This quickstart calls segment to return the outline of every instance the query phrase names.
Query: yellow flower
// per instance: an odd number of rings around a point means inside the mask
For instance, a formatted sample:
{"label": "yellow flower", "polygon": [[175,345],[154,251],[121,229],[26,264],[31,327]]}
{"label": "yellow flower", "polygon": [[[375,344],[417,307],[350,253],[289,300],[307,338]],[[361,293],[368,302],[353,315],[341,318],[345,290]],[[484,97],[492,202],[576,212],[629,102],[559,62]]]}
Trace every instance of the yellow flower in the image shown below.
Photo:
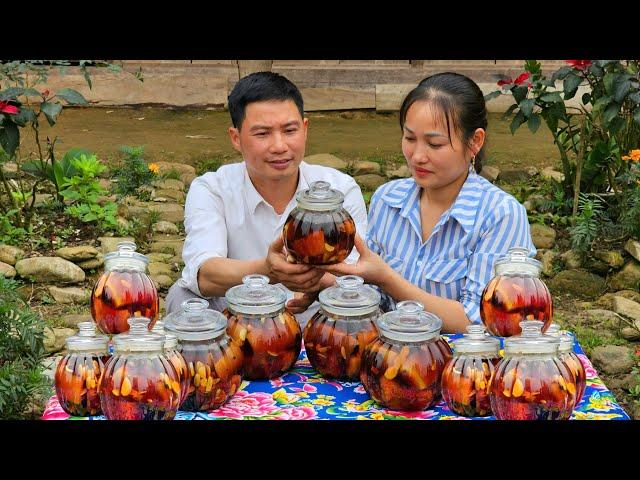
{"label": "yellow flower", "polygon": [[375,413],[371,415],[371,418],[375,420],[383,420],[385,419],[383,414],[381,413]]}
{"label": "yellow flower", "polygon": [[334,404],[334,402],[323,399],[315,399],[311,401],[314,405],[325,406],[330,406]]}
{"label": "yellow flower", "polygon": [[623,161],[628,161],[630,160],[635,162],[639,162],[640,160],[640,149],[634,149],[636,150],[631,150],[627,156],[623,156],[621,157]]}
{"label": "yellow flower", "polygon": [[149,172],[150,170],[152,173],[157,174],[159,170],[159,166],[155,163],[152,163],[148,165]]}

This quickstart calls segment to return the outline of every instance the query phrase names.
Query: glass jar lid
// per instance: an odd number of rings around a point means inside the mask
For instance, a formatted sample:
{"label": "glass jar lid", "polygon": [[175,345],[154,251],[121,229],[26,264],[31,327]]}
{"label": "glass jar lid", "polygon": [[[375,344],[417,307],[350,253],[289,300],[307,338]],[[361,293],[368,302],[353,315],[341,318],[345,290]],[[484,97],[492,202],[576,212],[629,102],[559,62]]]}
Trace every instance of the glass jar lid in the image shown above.
{"label": "glass jar lid", "polygon": [[504,255],[498,258],[494,264],[494,275],[524,275],[539,276],[541,269],[541,262],[540,262],[529,256],[530,251],[526,248],[520,247],[513,247]]}
{"label": "glass jar lid", "polygon": [[114,336],[113,340],[115,352],[148,352],[155,351],[162,352],[165,339],[164,335],[158,335],[147,330],[151,320],[146,317],[132,317],[127,320],[130,327],[128,331]]}
{"label": "glass jar lid", "polygon": [[559,325],[555,323],[551,323],[548,328],[546,332],[547,335],[555,337],[559,339],[559,352],[561,353],[572,352],[573,350],[574,339],[569,332],[560,329]]}
{"label": "glass jar lid", "polygon": [[381,296],[378,291],[364,284],[363,278],[353,275],[347,275],[340,277],[336,277],[336,285],[327,288],[321,291],[319,295],[319,299],[322,308],[326,311],[337,315],[348,316],[359,316],[369,314],[375,312],[379,307]]}
{"label": "glass jar lid", "polygon": [[500,348],[500,342],[498,338],[490,336],[485,332],[486,328],[483,324],[472,324],[467,326],[467,334],[455,341],[454,342],[454,353],[459,354],[465,353],[484,354],[498,356]]}
{"label": "glass jar lid", "polygon": [[268,276],[257,274],[243,276],[243,284],[235,286],[226,291],[225,296],[229,310],[233,313],[237,313],[249,315],[266,315],[278,312],[283,309],[287,298],[286,293],[282,289],[270,284]]}
{"label": "glass jar lid", "polygon": [[389,339],[407,342],[420,342],[434,338],[439,335],[442,325],[442,320],[433,313],[424,311],[424,307],[419,301],[402,301],[397,304],[397,310],[388,312],[374,320],[379,330],[380,335]]}
{"label": "glass jar lid", "polygon": [[226,330],[227,324],[227,318],[220,312],[208,308],[210,303],[207,300],[197,297],[186,300],[181,303],[181,309],[164,317],[164,327],[166,331],[173,334],[180,340],[206,340],[218,337]]}
{"label": "glass jar lid", "polygon": [[333,210],[339,207],[344,201],[344,194],[337,190],[331,188],[331,183],[324,181],[317,181],[310,184],[310,188],[299,192],[296,197],[298,207],[310,210],[321,211]]}
{"label": "glass jar lid", "polygon": [[559,339],[542,333],[542,329],[544,322],[536,320],[524,320],[520,322],[521,334],[511,337],[505,338],[504,342],[505,354],[525,354],[529,353],[550,354],[557,354],[559,345]]}
{"label": "glass jar lid", "polygon": [[93,321],[78,322],[79,334],[66,338],[66,343],[68,351],[80,351],[97,350],[107,352],[108,348],[109,336],[96,332],[96,326]]}
{"label": "glass jar lid", "polygon": [[158,320],[155,324],[151,331],[154,333],[165,336],[164,350],[167,350],[176,348],[178,344],[178,340],[177,336],[172,333],[165,331],[164,325],[164,321]]}
{"label": "glass jar lid", "polygon": [[117,267],[126,267],[144,270],[149,262],[149,258],[144,255],[136,252],[136,243],[129,241],[124,241],[117,244],[117,251],[111,252],[105,255],[104,261],[105,263],[105,269],[110,270]]}

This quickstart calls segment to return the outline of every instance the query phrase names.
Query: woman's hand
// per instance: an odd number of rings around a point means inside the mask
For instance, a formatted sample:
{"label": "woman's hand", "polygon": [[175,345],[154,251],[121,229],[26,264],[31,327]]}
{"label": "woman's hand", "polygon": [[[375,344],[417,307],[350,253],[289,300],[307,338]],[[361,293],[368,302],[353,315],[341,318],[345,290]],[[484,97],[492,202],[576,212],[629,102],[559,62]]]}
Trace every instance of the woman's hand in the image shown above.
{"label": "woman's hand", "polygon": [[284,252],[284,241],[281,234],[269,247],[268,253],[265,261],[271,283],[281,283],[290,290],[302,292],[315,292],[323,288],[320,282],[325,272],[308,265],[289,263]]}
{"label": "woman's hand", "polygon": [[333,265],[318,266],[317,268],[327,271],[337,276],[350,275],[356,275],[362,277],[366,283],[373,284],[380,286],[386,282],[393,273],[392,268],[379,256],[369,249],[362,238],[356,234],[355,239],[355,247],[360,255],[356,264],[351,264],[341,263]]}
{"label": "woman's hand", "polygon": [[307,310],[312,303],[318,298],[318,293],[320,292],[306,293],[294,292],[294,297],[287,302],[286,307],[291,313],[296,314],[302,313]]}

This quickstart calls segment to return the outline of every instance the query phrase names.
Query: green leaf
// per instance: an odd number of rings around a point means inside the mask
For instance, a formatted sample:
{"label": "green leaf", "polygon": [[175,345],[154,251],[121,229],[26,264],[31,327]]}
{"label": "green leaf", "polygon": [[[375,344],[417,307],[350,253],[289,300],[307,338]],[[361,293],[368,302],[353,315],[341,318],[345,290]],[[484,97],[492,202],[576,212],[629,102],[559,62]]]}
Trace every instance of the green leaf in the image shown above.
{"label": "green leaf", "polygon": [[582,78],[578,76],[573,73],[569,73],[565,78],[563,82],[564,100],[567,100],[573,98],[582,80]]}
{"label": "green leaf", "polygon": [[56,123],[56,119],[58,115],[62,110],[62,105],[58,103],[43,102],[41,105],[41,110],[45,115],[50,126],[52,126]]}
{"label": "green leaf", "polygon": [[69,104],[74,105],[84,105],[88,103],[84,96],[75,90],[69,88],[65,88],[57,92],[56,96],[61,98],[68,102]]}
{"label": "green leaf", "polygon": [[587,92],[582,95],[582,101],[583,105],[587,105],[591,101],[591,97],[590,93]]}
{"label": "green leaf", "polygon": [[88,85],[90,90],[92,89],[92,84],[89,72],[85,69],[83,69],[83,75]]}
{"label": "green leaf", "polygon": [[592,112],[594,116],[598,116],[600,111],[604,109],[608,106],[612,99],[612,97],[610,96],[605,96],[598,99],[597,100],[593,106]]}
{"label": "green leaf", "polygon": [[19,126],[24,127],[27,123],[31,123],[36,120],[36,116],[35,112],[31,109],[26,107],[22,107],[19,112],[19,113],[12,116],[12,120]]}
{"label": "green leaf", "polygon": [[22,95],[25,89],[20,87],[10,87],[0,92],[0,100],[16,100],[18,96]]}
{"label": "green leaf", "polygon": [[502,92],[498,90],[496,91],[491,92],[484,96],[485,102],[490,101],[490,100],[499,96],[502,95]]}
{"label": "green leaf", "polygon": [[624,126],[625,122],[625,120],[619,116],[615,116],[611,121],[609,125],[609,131],[612,135],[616,133],[621,130]]}
{"label": "green leaf", "polygon": [[532,133],[536,133],[541,123],[540,116],[536,114],[533,115],[528,118],[528,126],[530,130]]}
{"label": "green leaf", "polygon": [[598,66],[598,62],[594,62],[589,68],[588,66],[588,72],[594,76],[599,78],[603,76],[604,72],[603,68],[599,65]]}
{"label": "green leaf", "polygon": [[639,107],[635,109],[633,115],[634,120],[639,126],[640,124],[640,107]]}
{"label": "green leaf", "polygon": [[513,112],[518,106],[517,104],[513,104],[508,108],[506,112],[502,115],[501,120],[506,120]]}
{"label": "green leaf", "polygon": [[535,60],[526,60],[524,66],[525,71],[529,72],[533,75],[537,74],[541,72],[541,63]]}
{"label": "green leaf", "polygon": [[91,212],[92,213],[88,213],[82,216],[82,220],[85,222],[88,222],[96,220],[98,218],[96,214]]}
{"label": "green leaf", "polygon": [[634,103],[634,104],[639,105],[640,103],[640,92],[636,91],[636,92],[629,94],[628,99]]}
{"label": "green leaf", "polygon": [[514,118],[511,124],[510,125],[510,130],[513,135],[515,132],[526,120],[522,111],[519,111]]}
{"label": "green leaf", "polygon": [[2,128],[0,128],[0,145],[2,148],[10,158],[14,155],[15,151],[19,145],[20,135],[18,127],[15,123],[11,122],[5,122]]}
{"label": "green leaf", "polygon": [[555,85],[555,81],[564,79],[572,70],[572,68],[568,66],[564,66],[559,69],[553,73],[550,80],[552,82],[550,86],[551,86]]}
{"label": "green leaf", "polygon": [[617,103],[613,102],[607,106],[603,113],[602,118],[605,125],[609,124],[613,118],[617,116],[620,110],[621,105]]}
{"label": "green leaf", "polygon": [[621,79],[619,83],[615,86],[613,94],[614,100],[619,103],[622,103],[625,97],[630,90],[631,86],[631,82],[627,79]]}
{"label": "green leaf", "polygon": [[528,87],[524,86],[517,86],[512,89],[512,93],[517,104],[518,103],[519,104],[524,98],[525,100],[528,91]]}
{"label": "green leaf", "polygon": [[549,103],[559,102],[563,102],[563,100],[559,92],[551,92],[541,95],[540,100]]}
{"label": "green leaf", "polygon": [[24,163],[21,167],[22,171],[33,176],[37,178],[47,179],[53,181],[53,175],[50,163],[41,164],[40,161],[33,160]]}
{"label": "green leaf", "polygon": [[608,95],[613,95],[614,89],[620,77],[620,74],[614,72],[610,72],[605,74],[603,82],[604,82],[605,90]]}
{"label": "green leaf", "polygon": [[533,99],[523,99],[519,104],[520,109],[526,118],[530,117],[533,111],[533,108],[535,104],[535,100]]}

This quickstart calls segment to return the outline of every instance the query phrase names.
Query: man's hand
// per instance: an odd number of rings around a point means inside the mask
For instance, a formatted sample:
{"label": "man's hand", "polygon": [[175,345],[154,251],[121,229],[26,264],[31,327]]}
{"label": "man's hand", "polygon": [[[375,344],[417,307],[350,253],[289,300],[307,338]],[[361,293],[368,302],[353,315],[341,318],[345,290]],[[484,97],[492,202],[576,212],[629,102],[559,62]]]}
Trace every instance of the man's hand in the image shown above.
{"label": "man's hand", "polygon": [[281,234],[270,246],[265,260],[269,276],[271,283],[281,283],[290,290],[298,292],[316,292],[322,288],[320,281],[325,273],[324,271],[309,265],[289,263],[286,258],[284,247],[284,241]]}

